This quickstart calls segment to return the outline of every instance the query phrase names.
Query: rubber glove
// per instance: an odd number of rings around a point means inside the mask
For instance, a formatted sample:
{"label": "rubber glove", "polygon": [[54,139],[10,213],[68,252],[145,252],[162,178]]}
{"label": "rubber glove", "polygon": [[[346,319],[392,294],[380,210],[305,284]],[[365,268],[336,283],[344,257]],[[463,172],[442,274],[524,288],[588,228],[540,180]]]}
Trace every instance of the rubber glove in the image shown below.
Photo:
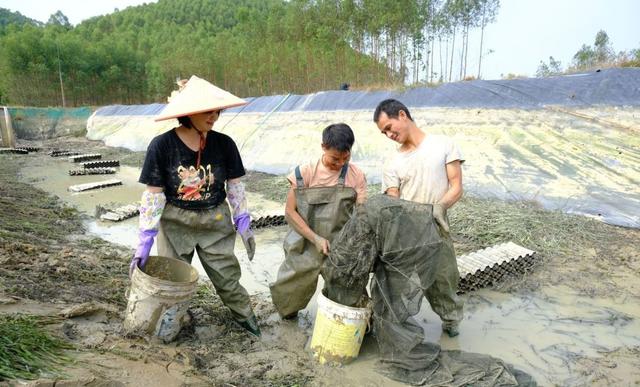
{"label": "rubber glove", "polygon": [[154,242],[154,238],[158,232],[157,230],[139,230],[138,237],[139,235],[139,241],[135,252],[130,264],[129,273],[130,277],[135,269],[135,266],[137,266],[141,269],[143,269],[149,257],[150,251],[152,246]]}
{"label": "rubber glove", "polygon": [[154,238],[158,233],[159,222],[166,204],[166,198],[163,192],[153,193],[145,190],[142,195],[139,208],[139,214],[138,243],[130,264],[129,271],[129,276],[133,275],[136,265],[142,270],[147,262],[151,248],[154,242]]}
{"label": "rubber glove", "polygon": [[251,219],[247,207],[247,202],[245,193],[244,184],[236,179],[234,180],[227,181],[227,197],[231,206],[233,214],[233,221],[243,241],[247,254],[249,260],[252,261],[255,253],[255,239],[252,231],[250,227]]}
{"label": "rubber glove", "polygon": [[446,209],[443,205],[439,204],[434,204],[433,207],[433,216],[436,222],[445,232],[449,233],[449,226],[447,220],[446,213]]}
{"label": "rubber glove", "polygon": [[255,253],[255,240],[253,232],[250,227],[251,219],[249,213],[246,212],[233,217],[233,220],[237,230],[241,237],[246,250],[248,259],[251,261],[253,260]]}

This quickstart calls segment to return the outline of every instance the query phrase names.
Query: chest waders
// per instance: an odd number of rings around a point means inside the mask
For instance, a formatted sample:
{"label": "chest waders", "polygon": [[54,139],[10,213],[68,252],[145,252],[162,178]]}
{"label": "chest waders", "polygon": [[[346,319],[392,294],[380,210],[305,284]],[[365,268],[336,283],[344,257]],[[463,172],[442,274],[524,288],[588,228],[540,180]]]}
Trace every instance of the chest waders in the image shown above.
{"label": "chest waders", "polygon": [[[318,275],[321,274],[325,256],[317,250],[314,244],[294,230],[290,228],[284,240],[285,259],[279,269],[276,282],[270,285],[272,300],[280,315],[284,317],[294,314],[305,307],[313,296],[317,287]],[[331,242],[351,216],[356,200],[356,191],[352,188],[344,185],[349,163],[345,163],[341,170],[337,185],[330,187],[319,187],[305,188],[299,165],[295,170],[297,187],[294,191],[296,200],[297,211],[306,223],[315,233]]]}
{"label": "chest waders", "polygon": [[239,282],[241,275],[240,265],[234,253],[236,234],[231,218],[229,207],[226,201],[216,207],[204,210],[189,210],[180,208],[171,204],[167,204],[160,221],[160,230],[157,238],[158,254],[164,256],[180,259],[190,264],[196,250],[203,267],[222,301],[230,310],[235,319],[241,322],[251,320],[254,316],[248,293]]}
{"label": "chest waders", "polygon": [[[333,264],[325,266],[324,277],[334,301],[344,304],[355,302],[369,281],[369,271],[373,268],[374,276],[371,286],[374,332],[378,343],[381,365],[377,370],[389,377],[410,384],[421,385],[429,378],[433,385],[462,386],[465,379],[450,379],[449,371],[458,374],[478,374],[473,366],[483,362],[471,359],[471,365],[448,361],[450,354],[443,360],[438,344],[424,343],[424,329],[414,316],[419,313],[424,296],[428,299],[433,309],[443,320],[443,325],[449,322],[456,324],[462,317],[462,303],[455,294],[459,274],[450,236],[439,227],[433,217],[433,206],[398,199],[385,195],[375,195],[359,207],[334,240],[337,247],[332,249],[329,261]],[[479,386],[495,385],[477,383],[472,378],[468,385]],[[351,289],[350,293],[334,292],[341,287]],[[434,376],[437,369],[442,375]]]}

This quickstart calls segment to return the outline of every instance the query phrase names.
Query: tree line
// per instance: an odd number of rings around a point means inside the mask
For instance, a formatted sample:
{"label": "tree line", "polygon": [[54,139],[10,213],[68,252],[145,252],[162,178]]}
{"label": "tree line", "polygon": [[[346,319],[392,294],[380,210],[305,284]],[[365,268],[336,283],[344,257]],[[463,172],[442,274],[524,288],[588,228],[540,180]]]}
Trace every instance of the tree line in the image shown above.
{"label": "tree line", "polygon": [[622,51],[615,53],[612,47],[612,43],[606,31],[600,30],[595,37],[593,46],[585,44],[575,53],[570,64],[564,69],[561,62],[550,55],[548,62],[542,61],[541,60],[536,72],[536,77],[544,77],[591,70],[598,68],[619,67],[640,67],[640,48],[627,51]]}
{"label": "tree line", "polygon": [[[343,82],[359,88],[405,86],[452,81],[481,75],[483,36],[479,42],[469,42],[469,31],[475,29],[481,30],[494,21],[500,0],[160,0],[86,20],[74,27],[60,10],[51,16],[47,23],[39,23],[15,12],[0,9],[0,103],[36,106],[64,105],[69,106],[162,102],[174,87],[174,80],[196,74],[238,95],[253,96],[286,93],[306,93],[336,88]],[[469,45],[480,44],[481,52],[477,69],[467,68]]]}

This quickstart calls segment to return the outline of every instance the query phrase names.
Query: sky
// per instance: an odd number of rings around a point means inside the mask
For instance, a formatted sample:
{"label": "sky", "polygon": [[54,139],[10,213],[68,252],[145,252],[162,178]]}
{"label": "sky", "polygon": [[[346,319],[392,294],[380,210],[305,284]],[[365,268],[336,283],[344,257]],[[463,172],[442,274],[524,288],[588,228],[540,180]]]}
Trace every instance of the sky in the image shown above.
{"label": "sky", "polygon": [[[541,60],[548,62],[549,55],[560,61],[563,67],[570,65],[573,56],[583,44],[593,45],[596,33],[601,29],[607,32],[615,52],[626,51],[640,47],[640,23],[637,18],[640,13],[640,0],[501,0],[501,6],[494,23],[489,25],[485,30],[482,67],[482,79],[498,79],[509,74],[534,76]],[[88,18],[112,12],[117,8],[121,10],[129,6],[151,3],[156,1],[124,0],[92,1],[66,0],[0,0],[0,7],[19,12],[26,16],[43,22],[47,21],[50,15],[60,10],[68,17],[70,22],[75,25]],[[478,67],[480,32],[475,30],[470,36],[471,44],[468,55],[468,74],[477,75]]]}

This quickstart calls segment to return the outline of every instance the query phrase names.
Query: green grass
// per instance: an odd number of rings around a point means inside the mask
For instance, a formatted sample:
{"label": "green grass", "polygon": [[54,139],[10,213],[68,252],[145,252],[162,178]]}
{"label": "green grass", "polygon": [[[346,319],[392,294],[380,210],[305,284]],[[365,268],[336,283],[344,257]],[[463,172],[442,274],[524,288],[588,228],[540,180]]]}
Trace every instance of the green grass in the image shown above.
{"label": "green grass", "polygon": [[59,375],[61,367],[72,360],[64,354],[64,349],[72,349],[71,345],[49,334],[43,329],[43,325],[52,322],[50,318],[21,315],[0,316],[0,380],[24,379],[28,380],[37,379],[43,373]]}

